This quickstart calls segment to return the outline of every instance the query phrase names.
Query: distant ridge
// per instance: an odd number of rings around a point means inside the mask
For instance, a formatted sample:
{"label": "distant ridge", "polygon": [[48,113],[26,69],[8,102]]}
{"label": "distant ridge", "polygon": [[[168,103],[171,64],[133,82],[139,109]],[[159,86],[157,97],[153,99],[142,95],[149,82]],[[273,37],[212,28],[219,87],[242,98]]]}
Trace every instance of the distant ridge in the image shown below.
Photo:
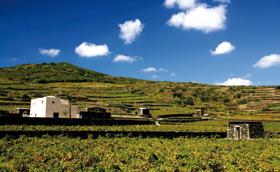
{"label": "distant ridge", "polygon": [[0,81],[11,82],[34,83],[40,83],[63,82],[95,82],[116,83],[123,83],[141,81],[139,80],[130,78],[122,77],[115,77],[105,74],[86,69],[78,67],[72,64],[65,62],[58,63],[52,63],[30,64],[25,64],[9,67],[0,68]]}

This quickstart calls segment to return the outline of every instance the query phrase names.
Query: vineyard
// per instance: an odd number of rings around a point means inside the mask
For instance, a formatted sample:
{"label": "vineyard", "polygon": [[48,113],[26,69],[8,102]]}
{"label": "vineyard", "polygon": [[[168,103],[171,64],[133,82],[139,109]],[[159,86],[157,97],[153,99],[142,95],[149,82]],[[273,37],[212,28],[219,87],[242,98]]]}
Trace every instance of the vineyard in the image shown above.
{"label": "vineyard", "polygon": [[[10,136],[0,139],[0,171],[133,171],[136,169],[139,171],[246,171],[280,171],[280,143],[279,136],[273,139],[269,138],[241,141],[213,138],[202,138],[204,137],[190,138],[182,137],[170,139],[163,138],[123,137],[103,137],[93,138],[89,135],[86,139],[61,136],[52,137],[47,134],[39,138],[22,136],[16,139]],[[171,131],[178,131],[207,132],[211,131],[218,132],[225,132],[228,121],[218,120],[216,121],[200,121],[174,125],[162,125],[158,126],[152,125],[105,126],[65,126],[25,125],[4,125],[0,126],[0,131]],[[271,132],[276,134],[280,132],[280,127],[279,122],[265,122],[264,125],[266,132]]]}
{"label": "vineyard", "polygon": [[69,99],[71,103],[76,105],[81,109],[94,106],[106,108],[106,110],[116,116],[131,116],[135,115],[135,110],[140,107],[146,107],[150,109],[151,113],[154,117],[167,114],[189,113],[193,113],[198,109],[202,107],[206,108],[206,113],[213,115],[218,118],[229,119],[245,119],[243,118],[258,120],[280,120],[280,87],[274,86],[261,87],[247,86],[249,87],[241,86],[233,87],[193,83],[159,82],[138,80],[129,78],[115,77],[80,68],[67,63],[43,63],[41,64],[29,64],[6,68],[0,68],[0,110],[11,110],[17,107],[29,108],[31,99],[41,97],[52,95],[64,99]]}
{"label": "vineyard", "polygon": [[[192,122],[181,124],[166,124],[157,126],[155,125],[124,125],[116,126],[118,125],[112,126],[67,126],[53,125],[49,126],[43,125],[0,125],[0,131],[176,131],[181,132],[179,131],[194,132],[226,132],[228,123],[228,121],[222,120],[210,120],[208,121],[200,121]],[[264,122],[264,128],[266,132],[275,133],[280,133],[280,122]]]}
{"label": "vineyard", "polygon": [[117,138],[111,139],[107,138],[89,139],[73,139],[65,137],[60,137],[30,138],[24,137],[14,140],[7,137],[0,141],[0,171],[91,171],[133,171],[136,169],[139,171],[280,171],[280,140],[275,140],[261,139],[250,141],[234,141],[222,139],[209,139],[199,138],[189,139],[181,138],[171,139],[149,138]]}
{"label": "vineyard", "polygon": [[263,121],[264,129],[267,134],[265,138],[253,140],[244,140],[238,141],[225,139],[197,137],[196,138],[178,137],[172,139],[159,137],[129,137],[125,135],[117,137],[102,137],[94,138],[89,135],[85,137],[50,136],[46,134],[39,137],[34,136],[30,137],[22,136],[15,138],[8,135],[0,140],[0,171],[136,171],[264,171],[280,171],[280,142],[279,138],[280,128],[280,87],[273,86],[265,87],[234,87],[189,83],[156,82],[111,76],[87,70],[65,63],[44,63],[39,65],[29,64],[6,68],[0,68],[0,111],[8,111],[20,107],[29,108],[31,99],[51,95],[64,99],[68,99],[81,110],[87,107],[104,107],[115,118],[132,118],[137,119],[141,118],[135,115],[135,110],[140,107],[145,107],[149,108],[154,120],[159,116],[167,116],[173,114],[191,114],[200,108],[205,108],[210,120],[179,123],[165,123],[158,126],[149,124],[145,125],[117,125],[109,126],[95,125],[79,126],[51,125],[0,125],[0,132],[11,131],[34,132],[61,132],[66,131],[89,132],[93,131],[108,132],[217,132],[226,132],[229,119],[246,119]]}

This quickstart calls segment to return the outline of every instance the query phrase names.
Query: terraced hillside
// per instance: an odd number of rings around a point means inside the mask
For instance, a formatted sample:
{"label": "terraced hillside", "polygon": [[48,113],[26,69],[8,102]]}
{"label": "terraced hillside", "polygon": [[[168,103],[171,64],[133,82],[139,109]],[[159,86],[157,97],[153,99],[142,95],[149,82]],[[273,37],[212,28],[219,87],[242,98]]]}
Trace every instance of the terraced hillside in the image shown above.
{"label": "terraced hillside", "polygon": [[0,68],[0,78],[1,82],[9,82],[32,83],[40,83],[61,82],[88,82],[86,81],[103,82],[117,83],[124,82],[131,82],[135,80],[135,79],[119,77],[114,77],[101,73],[81,68],[65,62],[59,63],[53,63],[31,64],[25,64],[12,67],[4,68]]}
{"label": "terraced hillside", "polygon": [[[79,68],[67,63],[62,63],[52,64],[45,63],[37,65],[22,65],[10,68],[4,68],[0,69],[0,110],[8,110],[17,107],[29,107],[30,99],[33,98],[51,95],[69,99],[76,104],[82,109],[89,106],[99,106],[107,108],[110,112],[120,115],[131,115],[135,114],[135,109],[139,107],[146,107],[151,108],[151,112],[153,116],[165,114],[184,113],[192,113],[197,109],[203,107],[207,108],[207,113],[212,114],[219,118],[239,118],[262,119],[280,119],[280,87],[256,87],[252,86],[248,87],[243,86],[237,87],[233,87],[210,85],[206,85],[193,83],[155,82],[126,78],[114,77]],[[63,74],[58,75],[54,75],[63,69]],[[32,74],[31,71],[39,71],[41,72]],[[49,70],[51,70],[50,74],[46,75]],[[32,79],[23,80],[28,77]],[[34,78],[39,79],[38,83]],[[69,71],[79,71],[74,73]],[[94,74],[98,75],[96,79]],[[44,83],[40,83],[43,79]]]}

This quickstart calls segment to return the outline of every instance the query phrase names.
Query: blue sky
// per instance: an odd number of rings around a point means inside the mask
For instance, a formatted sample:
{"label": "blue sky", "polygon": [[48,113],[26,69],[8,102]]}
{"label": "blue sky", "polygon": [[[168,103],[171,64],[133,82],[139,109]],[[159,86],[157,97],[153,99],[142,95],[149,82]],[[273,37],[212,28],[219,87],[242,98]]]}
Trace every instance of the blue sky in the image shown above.
{"label": "blue sky", "polygon": [[0,67],[10,66],[26,63],[57,62],[65,61],[86,68],[116,76],[124,76],[144,79],[187,82],[192,81],[213,84],[236,85],[279,85],[280,63],[280,9],[280,2],[275,0],[161,0],[41,0],[0,0]]}

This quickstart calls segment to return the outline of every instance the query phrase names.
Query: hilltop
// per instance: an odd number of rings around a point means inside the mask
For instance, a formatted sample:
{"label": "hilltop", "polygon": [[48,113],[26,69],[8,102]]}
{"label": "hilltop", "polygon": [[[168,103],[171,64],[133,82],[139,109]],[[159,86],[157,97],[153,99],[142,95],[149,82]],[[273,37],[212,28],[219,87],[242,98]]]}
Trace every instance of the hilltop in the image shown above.
{"label": "hilltop", "polygon": [[112,83],[133,82],[137,80],[135,79],[120,77],[114,77],[109,75],[78,67],[66,62],[61,62],[59,63],[52,63],[30,64],[25,64],[14,66],[15,67],[0,68],[0,81],[12,82],[31,83],[42,83],[65,82],[87,82],[91,81],[96,82]]}
{"label": "hilltop", "polygon": [[137,107],[147,107],[151,109],[151,113],[155,116],[164,114],[187,113],[192,113],[197,109],[204,107],[207,109],[207,113],[215,115],[220,118],[274,119],[280,119],[280,87],[248,86],[225,86],[211,85],[192,83],[164,82],[147,81],[122,77],[115,77],[81,68],[68,63],[43,63],[41,64],[27,64],[5,68],[0,68],[0,110],[8,110],[17,107],[29,107],[31,98],[35,98],[50,95],[68,99],[81,108],[92,106],[101,106],[116,114],[133,115]]}

